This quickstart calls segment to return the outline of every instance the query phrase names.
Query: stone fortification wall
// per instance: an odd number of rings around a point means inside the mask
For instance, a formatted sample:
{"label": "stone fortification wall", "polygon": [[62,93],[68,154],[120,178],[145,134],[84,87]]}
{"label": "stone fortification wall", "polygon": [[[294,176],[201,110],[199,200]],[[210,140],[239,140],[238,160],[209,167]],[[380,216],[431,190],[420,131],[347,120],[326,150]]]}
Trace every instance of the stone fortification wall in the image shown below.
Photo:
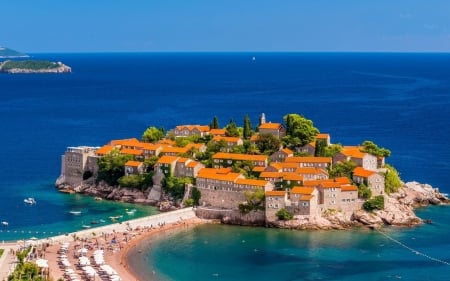
{"label": "stone fortification wall", "polygon": [[200,206],[205,207],[213,207],[219,209],[238,209],[239,204],[246,201],[245,193],[241,192],[231,191],[217,190],[213,190],[201,188],[197,188],[201,193]]}

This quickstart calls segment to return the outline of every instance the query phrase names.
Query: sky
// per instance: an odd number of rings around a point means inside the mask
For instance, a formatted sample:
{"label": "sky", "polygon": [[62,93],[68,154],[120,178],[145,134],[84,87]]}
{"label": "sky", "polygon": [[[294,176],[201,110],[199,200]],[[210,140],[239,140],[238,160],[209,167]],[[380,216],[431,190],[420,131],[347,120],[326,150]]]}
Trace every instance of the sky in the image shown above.
{"label": "sky", "polygon": [[450,0],[10,0],[1,0],[0,5],[1,16],[0,44],[18,51],[32,53],[61,52],[247,52],[448,52],[450,48]]}

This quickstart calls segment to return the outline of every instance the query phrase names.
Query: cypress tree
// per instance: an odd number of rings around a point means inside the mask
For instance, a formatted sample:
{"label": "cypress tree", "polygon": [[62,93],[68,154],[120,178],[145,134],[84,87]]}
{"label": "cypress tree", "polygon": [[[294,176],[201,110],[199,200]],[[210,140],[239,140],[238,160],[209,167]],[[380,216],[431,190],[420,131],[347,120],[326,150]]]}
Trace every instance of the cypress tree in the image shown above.
{"label": "cypress tree", "polygon": [[252,131],[252,127],[250,119],[248,115],[249,114],[246,114],[244,119],[244,123],[243,134],[244,139],[249,139],[251,137]]}

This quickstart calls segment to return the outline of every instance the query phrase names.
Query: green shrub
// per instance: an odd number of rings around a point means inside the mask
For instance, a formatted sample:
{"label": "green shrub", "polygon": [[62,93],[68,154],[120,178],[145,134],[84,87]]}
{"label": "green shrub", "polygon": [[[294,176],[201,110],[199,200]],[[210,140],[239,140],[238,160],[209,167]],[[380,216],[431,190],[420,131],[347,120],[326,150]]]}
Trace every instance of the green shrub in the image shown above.
{"label": "green shrub", "polygon": [[287,210],[284,208],[280,209],[280,210],[276,212],[276,216],[277,216],[279,220],[289,220],[293,219],[293,214],[292,214]]}
{"label": "green shrub", "polygon": [[368,200],[363,204],[363,208],[368,211],[379,210],[383,210],[384,208],[384,197],[381,195],[380,195]]}

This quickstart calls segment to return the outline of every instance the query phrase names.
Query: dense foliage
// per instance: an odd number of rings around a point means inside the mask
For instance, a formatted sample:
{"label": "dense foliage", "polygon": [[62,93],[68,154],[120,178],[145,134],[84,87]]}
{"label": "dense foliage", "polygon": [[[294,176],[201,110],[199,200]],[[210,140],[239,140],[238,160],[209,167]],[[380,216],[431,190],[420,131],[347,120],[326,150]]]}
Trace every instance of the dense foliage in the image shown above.
{"label": "dense foliage", "polygon": [[362,183],[358,185],[358,197],[366,199],[368,199],[372,197],[372,192],[371,190],[366,184]]}
{"label": "dense foliage", "polygon": [[364,141],[362,145],[362,147],[361,151],[380,157],[388,157],[391,155],[391,151],[385,148],[381,148],[377,145],[371,141]]}
{"label": "dense foliage", "polygon": [[279,150],[280,149],[281,143],[280,139],[278,138],[272,134],[268,133],[263,133],[265,134],[260,134],[257,141],[256,140],[256,145],[259,150],[261,153],[269,155]]}
{"label": "dense foliage", "polygon": [[197,206],[199,205],[200,200],[201,196],[201,192],[195,187],[192,188],[192,193],[191,195],[193,202],[194,205]]}
{"label": "dense foliage", "polygon": [[216,117],[215,115],[211,123],[210,124],[210,129],[219,129],[219,123],[217,115]]}
{"label": "dense foliage", "polygon": [[356,165],[354,162],[350,161],[344,161],[346,162],[342,162],[338,163],[331,168],[333,169],[330,169],[329,174],[330,178],[342,177],[346,177],[350,179],[352,179],[352,175],[354,168],[355,170]]}
{"label": "dense foliage", "polygon": [[334,157],[334,155],[338,153],[343,149],[342,145],[338,143],[339,144],[332,144],[326,147],[325,148],[325,155],[323,156],[330,157]]}
{"label": "dense foliage", "polygon": [[259,190],[253,191],[255,192],[246,191],[245,194],[246,198],[246,202],[239,204],[239,209],[242,214],[247,214],[252,211],[265,210],[265,194],[263,190],[257,189]]}
{"label": "dense foliage", "polygon": [[52,69],[60,67],[61,66],[57,63],[48,61],[32,60],[17,61],[13,61],[9,60],[11,61],[7,61],[3,64],[1,69],[7,71],[5,70],[18,69],[26,69],[35,70],[48,69]]}
{"label": "dense foliage", "polygon": [[225,135],[228,137],[239,137],[240,135],[238,128],[236,124],[232,118],[229,123],[225,128]]}
{"label": "dense foliage", "polygon": [[182,199],[184,195],[185,191],[185,185],[188,184],[192,184],[193,182],[192,178],[188,177],[179,178],[170,176],[169,177],[165,177],[163,181],[163,187],[165,191],[169,194],[175,199]]}
{"label": "dense foliage", "polygon": [[252,129],[252,125],[249,117],[247,113],[244,118],[243,134],[243,138],[245,139],[249,139],[253,133]]}
{"label": "dense foliage", "polygon": [[164,137],[164,130],[163,128],[149,127],[144,132],[142,136],[142,140],[145,142],[150,142],[150,143],[159,141],[160,140]]}
{"label": "dense foliage", "polygon": [[379,210],[383,210],[384,208],[384,197],[381,195],[380,195],[368,200],[363,204],[363,208],[368,211]]}
{"label": "dense foliage", "polygon": [[400,187],[402,186],[402,182],[399,175],[398,171],[392,166],[386,164],[385,167],[387,170],[385,176],[385,192],[389,194],[392,193],[397,192]]}
{"label": "dense foliage", "polygon": [[112,152],[106,155],[98,160],[98,169],[99,167],[97,181],[105,181],[108,185],[115,186],[119,184],[118,180],[125,175],[125,169],[124,164],[129,160],[133,160],[133,156],[127,155],[119,154],[117,150],[113,150]]}
{"label": "dense foliage", "polygon": [[291,148],[299,146],[303,146],[313,141],[315,137],[319,132],[319,131],[313,124],[312,120],[307,119],[299,114],[288,114],[283,117],[286,127],[286,135],[283,139],[285,146]]}
{"label": "dense foliage", "polygon": [[30,248],[17,252],[17,256],[19,261],[15,269],[8,278],[8,281],[30,281],[28,280],[44,281],[48,280],[45,276],[41,276],[39,268],[35,263],[25,261],[26,257],[30,251]]}
{"label": "dense foliage", "polygon": [[152,186],[152,174],[145,174],[141,175],[131,174],[133,175],[124,176],[118,179],[118,183],[119,183],[121,187],[134,188],[142,190],[146,190],[151,184]]}
{"label": "dense foliage", "polygon": [[279,220],[290,220],[294,218],[292,217],[294,217],[292,213],[290,213],[287,209],[284,208],[280,209],[280,210],[276,212],[276,215]]}

